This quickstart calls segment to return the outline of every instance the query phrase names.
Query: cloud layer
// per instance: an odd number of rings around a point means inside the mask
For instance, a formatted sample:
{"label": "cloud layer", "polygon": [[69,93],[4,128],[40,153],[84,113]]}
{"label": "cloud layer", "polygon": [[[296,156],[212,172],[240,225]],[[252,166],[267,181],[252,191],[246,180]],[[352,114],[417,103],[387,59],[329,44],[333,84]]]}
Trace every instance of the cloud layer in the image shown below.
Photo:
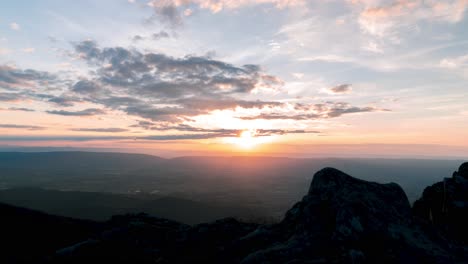
{"label": "cloud layer", "polygon": [[[154,140],[205,139],[223,137],[237,137],[245,128],[226,128],[224,123],[213,125],[205,125],[197,123],[198,117],[209,116],[215,112],[228,111],[231,118],[244,122],[262,121],[264,125],[255,125],[255,136],[264,136],[306,133],[319,133],[314,129],[305,129],[307,122],[340,117],[347,114],[386,111],[386,109],[370,106],[358,107],[345,102],[335,102],[327,101],[318,103],[304,102],[290,102],[282,100],[262,100],[257,94],[268,93],[272,94],[279,93],[288,94],[284,89],[284,82],[279,78],[264,71],[260,66],[255,64],[235,65],[208,57],[191,55],[178,58],[161,53],[143,52],[134,48],[112,47],[100,47],[95,41],[88,40],[74,43],[70,55],[84,62],[88,68],[88,74],[72,78],[65,78],[57,74],[29,69],[23,70],[7,66],[0,66],[0,101],[17,104],[26,101],[37,101],[51,106],[44,113],[65,118],[75,118],[104,117],[110,114],[123,115],[136,121],[131,127],[73,128],[69,130],[77,132],[112,133],[124,133],[136,130],[145,130],[159,134],[137,138],[141,139]],[[272,121],[293,120],[305,122],[299,126],[276,126],[264,123]],[[330,88],[331,92],[337,94],[348,93],[352,90],[349,83]],[[38,126],[7,125],[11,128],[35,130],[44,129]],[[35,111],[37,110],[17,106],[6,109],[12,111]]]}

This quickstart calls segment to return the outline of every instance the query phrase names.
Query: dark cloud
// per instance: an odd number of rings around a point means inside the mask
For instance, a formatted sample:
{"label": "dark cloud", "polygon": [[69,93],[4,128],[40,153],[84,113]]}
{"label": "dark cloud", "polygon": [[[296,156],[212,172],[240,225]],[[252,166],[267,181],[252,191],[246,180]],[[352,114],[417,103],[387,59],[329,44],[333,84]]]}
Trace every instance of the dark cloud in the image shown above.
{"label": "dark cloud", "polygon": [[71,90],[76,93],[87,93],[92,94],[97,92],[101,90],[99,85],[94,82],[86,80],[83,80],[76,82],[73,86]]}
{"label": "dark cloud", "polygon": [[[261,67],[253,64],[235,65],[214,59],[209,56],[188,56],[176,58],[162,53],[143,52],[132,48],[114,47],[100,47],[96,42],[90,40],[74,43],[74,55],[85,61],[90,69],[86,79],[82,77],[70,80],[65,77],[59,78],[49,73],[32,70],[20,70],[5,66],[0,66],[0,88],[9,90],[13,87],[32,86],[41,84],[45,87],[60,84],[60,88],[46,89],[21,89],[17,92],[0,92],[0,101],[7,102],[34,100],[48,103],[59,109],[45,111],[50,114],[66,116],[91,116],[105,114],[109,111],[115,111],[130,115],[142,121],[132,127],[167,133],[173,131],[171,135],[157,135],[135,138],[142,140],[158,140],[201,139],[239,136],[242,129],[203,128],[186,125],[190,121],[194,121],[197,116],[208,114],[217,110],[256,109],[256,115],[237,117],[244,120],[264,119],[269,120],[283,119],[298,120],[311,120],[333,118],[352,113],[386,111],[375,107],[359,107],[341,102],[326,102],[317,104],[303,103],[292,103],[273,100],[249,100],[250,95],[260,89],[269,89],[275,92],[283,86],[283,82],[278,77],[265,73]],[[319,133],[317,131],[278,129],[257,129],[256,136],[262,136],[305,133]],[[71,130],[85,132],[127,132],[125,128],[77,128]],[[73,106],[79,102],[91,103],[99,107],[75,111],[69,111],[60,108]],[[345,93],[351,91],[351,85],[343,84],[329,89],[334,93]],[[154,34],[151,38],[165,38],[170,37],[169,33],[162,31]],[[95,140],[97,137],[73,137],[68,140]],[[99,137],[99,139],[120,139],[124,140],[135,139],[131,137]],[[30,111],[25,108],[17,108],[16,111]],[[169,9],[164,15],[172,15]]]}
{"label": "dark cloud", "polygon": [[47,113],[56,115],[69,116],[91,116],[104,114],[106,113],[104,110],[100,109],[92,108],[88,108],[90,109],[87,109],[79,111],[72,111],[58,110],[54,110],[46,111]]}
{"label": "dark cloud", "polygon": [[183,17],[183,15],[174,4],[169,1],[160,1],[161,4],[154,6],[154,13],[148,20],[148,22],[152,22],[153,20],[157,20],[165,24],[174,28],[181,26],[183,23],[182,15]]}
{"label": "dark cloud", "polygon": [[133,36],[132,40],[135,42],[137,42],[145,39],[146,38],[140,35],[136,35],[134,36]]}
{"label": "dark cloud", "polygon": [[151,35],[152,39],[157,40],[163,39],[166,38],[170,38],[170,34],[165,31],[161,31],[157,33],[155,33]]}
{"label": "dark cloud", "polygon": [[0,103],[1,101],[6,102],[17,101],[23,99],[23,95],[19,93],[0,93]]}
{"label": "dark cloud", "polygon": [[[140,127],[148,130],[161,131],[175,131],[190,132],[203,133],[198,135],[205,138],[232,137],[238,137],[245,130],[241,129],[223,129],[217,128],[213,129],[205,128],[194,127],[189,125],[184,124],[174,125],[160,125],[150,122],[145,121],[141,121],[137,124],[131,127]],[[310,133],[320,133],[319,131],[299,130],[270,129],[257,129],[254,134],[258,137],[266,136],[279,135],[291,134]]]}
{"label": "dark cloud", "polygon": [[359,107],[351,106],[350,104],[341,102],[336,103],[334,102],[325,102],[327,103],[310,105],[302,104],[296,104],[295,109],[304,111],[307,113],[263,113],[258,115],[252,116],[239,117],[244,120],[254,120],[258,119],[271,120],[311,120],[331,118],[339,117],[346,114],[369,112],[388,111],[391,110],[372,107]]}
{"label": "dark cloud", "polygon": [[66,96],[51,96],[47,101],[56,105],[66,107],[74,106],[75,103],[81,101],[80,99]]}
{"label": "dark cloud", "polygon": [[349,93],[352,91],[352,87],[351,84],[343,84],[330,88],[330,90],[332,93],[339,94]]}
{"label": "dark cloud", "polygon": [[8,124],[0,124],[0,128],[20,129],[31,130],[33,131],[38,130],[42,130],[46,128],[41,126],[26,125]]}
{"label": "dark cloud", "polygon": [[119,128],[76,128],[74,129],[69,129],[72,131],[89,132],[108,132],[112,133],[123,132],[127,132],[128,130],[129,129]]}
{"label": "dark cloud", "polygon": [[[163,30],[160,31],[156,33],[154,33],[149,36],[136,35],[132,37],[133,42],[137,42],[148,39],[155,40],[159,40],[169,38],[171,38],[171,34]],[[174,38],[175,37],[177,36],[176,33],[173,33]]]}
{"label": "dark cloud", "polygon": [[261,109],[267,107],[273,107],[285,105],[281,102],[269,101],[259,101],[261,100],[253,101],[239,100],[230,98],[218,99],[187,98],[189,99],[182,99],[175,101],[179,104],[185,107],[185,108],[211,111],[212,110],[216,110],[235,109],[236,107],[247,108],[256,108]]}
{"label": "dark cloud", "polygon": [[35,110],[33,109],[18,107],[12,107],[8,108],[8,110],[13,111],[18,111],[31,112],[35,112]]}
{"label": "dark cloud", "polygon": [[0,65],[0,88],[7,89],[12,89],[20,87],[30,87],[36,84],[40,84],[45,85],[52,81],[56,79],[56,77],[46,72],[43,72],[30,69],[24,70],[14,68],[10,66],[4,65]]}
{"label": "dark cloud", "polygon": [[331,104],[331,107],[327,109],[326,114],[328,118],[338,117],[345,114],[359,113],[370,112],[374,112],[389,111],[391,110],[373,107],[361,107],[351,106],[350,104],[341,102],[339,103],[335,103]]}
{"label": "dark cloud", "polygon": [[[248,108],[261,108],[280,105],[276,102],[252,101],[235,99],[237,96],[251,93],[256,87],[264,87],[275,89],[282,86],[282,81],[276,77],[263,73],[261,68],[256,65],[250,65],[236,66],[206,57],[187,56],[182,58],[174,58],[163,54],[151,53],[141,53],[137,51],[119,47],[111,48],[100,48],[94,41],[84,41],[75,44],[75,49],[78,54],[91,65],[97,66],[96,79],[90,81],[82,86],[96,91],[100,87],[112,87],[105,96],[95,97],[88,99],[94,102],[138,116],[155,121],[166,122],[179,122],[201,114],[206,114],[213,110],[232,109],[237,107]],[[131,100],[118,95],[127,94]]]}

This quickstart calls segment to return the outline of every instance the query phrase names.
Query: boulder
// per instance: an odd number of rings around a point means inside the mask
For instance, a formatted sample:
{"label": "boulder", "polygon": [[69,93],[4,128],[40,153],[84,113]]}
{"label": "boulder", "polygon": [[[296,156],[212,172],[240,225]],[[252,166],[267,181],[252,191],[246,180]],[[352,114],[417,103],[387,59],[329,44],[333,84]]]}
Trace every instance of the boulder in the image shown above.
{"label": "boulder", "polygon": [[436,183],[426,188],[425,189],[421,198],[414,203],[413,209],[415,216],[428,222],[432,225],[440,229],[444,232],[451,238],[455,239],[468,245],[468,163],[464,163],[460,167],[458,171],[454,173],[451,178],[446,178],[441,182]]}

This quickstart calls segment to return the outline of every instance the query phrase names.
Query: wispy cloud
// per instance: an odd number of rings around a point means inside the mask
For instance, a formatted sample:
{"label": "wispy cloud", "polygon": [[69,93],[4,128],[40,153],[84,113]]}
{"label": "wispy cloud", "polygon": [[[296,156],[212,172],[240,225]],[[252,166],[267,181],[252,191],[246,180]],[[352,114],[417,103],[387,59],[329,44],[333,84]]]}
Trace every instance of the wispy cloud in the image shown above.
{"label": "wispy cloud", "polygon": [[329,90],[331,93],[338,94],[343,94],[350,93],[352,90],[352,85],[350,84],[342,84],[330,88]]}
{"label": "wispy cloud", "polygon": [[21,50],[25,53],[33,53],[37,50],[35,48],[29,47],[31,48],[25,48]]}
{"label": "wispy cloud", "polygon": [[14,22],[13,22],[11,23],[10,24],[10,28],[13,30],[17,31],[21,29],[20,25],[18,23]]}
{"label": "wispy cloud", "polygon": [[10,124],[0,124],[0,130],[1,128],[14,129],[21,129],[34,131],[37,130],[41,130],[45,129],[45,127],[39,126],[28,125]]}
{"label": "wispy cloud", "polygon": [[100,109],[92,108],[88,108],[90,109],[87,109],[76,111],[55,110],[50,110],[46,111],[47,113],[55,115],[70,116],[88,116],[101,115],[106,113],[104,110]]}
{"label": "wispy cloud", "polygon": [[110,133],[127,132],[128,130],[129,129],[119,128],[73,128],[75,129],[70,129],[71,131],[86,132],[97,132]]}
{"label": "wispy cloud", "polygon": [[400,1],[393,1],[389,4],[383,4],[377,5],[371,1],[352,1],[355,5],[359,5],[362,9],[359,19],[360,26],[368,33],[379,37],[392,38],[395,40],[400,37],[398,31],[409,28],[418,21],[439,21],[451,23],[457,23],[461,21],[468,6],[468,1],[464,0],[430,1],[416,1],[402,0]]}

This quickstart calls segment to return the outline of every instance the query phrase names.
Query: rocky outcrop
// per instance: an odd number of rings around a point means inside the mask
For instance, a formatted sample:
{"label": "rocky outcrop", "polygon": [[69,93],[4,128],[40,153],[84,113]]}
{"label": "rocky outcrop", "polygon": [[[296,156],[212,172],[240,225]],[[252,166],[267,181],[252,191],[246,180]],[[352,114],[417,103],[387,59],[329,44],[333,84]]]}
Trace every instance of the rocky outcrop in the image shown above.
{"label": "rocky outcrop", "polygon": [[446,233],[449,237],[468,244],[468,162],[461,165],[458,171],[453,173],[452,178],[445,178],[444,181],[437,183],[425,189],[421,198],[414,203],[413,209],[415,216],[423,219]]}
{"label": "rocky outcrop", "polygon": [[297,263],[343,263],[449,263],[456,260],[451,256],[451,249],[446,245],[444,240],[436,234],[429,235],[424,232],[424,227],[419,226],[412,220],[411,209],[407,198],[401,187],[394,183],[382,184],[363,181],[352,177],[336,169],[326,168],[316,173],[308,193],[303,199],[287,212],[285,219],[279,224],[268,230],[252,236],[250,240],[264,241],[269,237],[276,237],[276,240],[264,249],[252,253],[244,259],[244,263],[286,263],[293,260]]}
{"label": "rocky outcrop", "polygon": [[[325,168],[316,173],[307,194],[287,212],[280,224],[262,225],[240,222],[231,218],[223,219],[210,223],[191,226],[164,219],[152,217],[144,214],[117,216],[105,223],[99,232],[80,242],[58,250],[49,260],[53,263],[242,263],[443,263],[465,263],[468,258],[467,247],[445,236],[437,226],[450,226],[450,231],[461,227],[466,207],[460,206],[460,200],[467,202],[463,193],[467,179],[467,167],[464,163],[457,173],[442,186],[437,184],[428,188],[414,209],[418,217],[413,217],[413,213],[407,198],[401,187],[395,183],[381,184],[359,180],[333,168]],[[451,218],[453,212],[461,216],[458,222]],[[441,204],[449,208],[448,214],[440,209]],[[445,188],[445,194],[440,192],[441,188]],[[446,199],[440,204],[440,197]]]}

